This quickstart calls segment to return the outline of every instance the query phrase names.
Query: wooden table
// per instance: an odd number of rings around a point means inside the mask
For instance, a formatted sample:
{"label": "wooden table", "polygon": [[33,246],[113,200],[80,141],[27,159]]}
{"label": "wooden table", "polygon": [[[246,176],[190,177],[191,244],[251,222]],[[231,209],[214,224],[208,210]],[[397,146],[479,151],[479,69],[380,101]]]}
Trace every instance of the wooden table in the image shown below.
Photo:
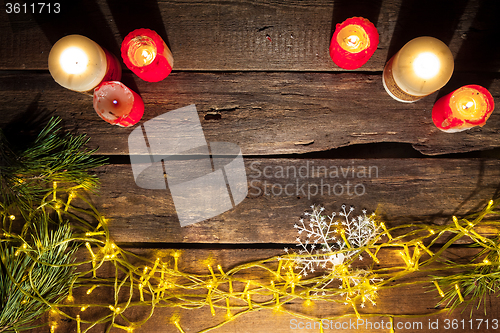
{"label": "wooden table", "polygon": [[[182,269],[201,272],[207,269],[197,262],[210,255],[224,267],[283,253],[283,247],[295,247],[296,230],[292,226],[311,204],[323,205],[330,211],[338,211],[342,203],[377,212],[389,226],[416,221],[440,224],[450,221],[450,215],[464,215],[481,207],[500,191],[500,113],[495,111],[484,127],[454,134],[440,132],[432,123],[431,110],[436,99],[466,84],[479,84],[489,89],[498,105],[500,96],[500,46],[498,42],[500,2],[496,0],[431,0],[239,1],[88,0],[61,4],[61,12],[49,14],[0,14],[0,97],[2,101],[0,125],[7,126],[17,117],[47,111],[62,118],[66,130],[89,134],[91,147],[109,158],[111,164],[96,170],[103,184],[99,195],[92,198],[98,209],[111,218],[110,231],[117,244],[144,253],[157,249],[184,249]],[[135,184],[128,155],[127,137],[133,129],[112,127],[100,119],[93,110],[91,97],[64,89],[53,81],[47,69],[47,58],[51,47],[60,37],[75,33],[85,35],[118,56],[121,42],[128,32],[143,27],[154,29],[165,39],[175,58],[174,72],[160,83],[146,83],[125,69],[122,82],[141,94],[145,104],[144,122],[168,111],[192,104],[196,105],[207,142],[222,141],[237,144],[242,150],[249,182],[255,180],[245,200],[235,208],[209,220],[181,228],[169,191],[141,189]],[[455,58],[455,71],[451,80],[443,89],[413,104],[400,103],[392,99],[383,88],[381,74],[387,60],[412,38],[425,35],[433,36],[448,44]],[[380,43],[373,57],[360,70],[346,71],[333,64],[327,51],[335,24],[353,16],[364,16],[375,24],[380,34]],[[273,174],[266,178],[258,172],[290,166],[298,168],[309,164],[329,168],[372,168],[376,173],[364,178],[349,174],[329,181],[342,184],[361,184],[358,194],[313,194],[305,192],[274,195],[270,184],[285,185],[296,180]],[[427,318],[437,301],[435,292],[425,293],[421,287],[412,287],[402,292],[382,296],[376,312],[392,311],[401,314],[423,314],[424,331],[429,320],[469,319],[469,310]],[[220,328],[215,332],[289,332],[291,317],[258,311]],[[208,309],[185,313],[185,328],[187,333],[213,325]],[[137,332],[176,332],[167,319],[168,311],[158,310],[154,317]],[[486,305],[487,314],[476,310],[474,318],[499,318],[500,302],[493,296]],[[457,246],[456,257],[468,257],[470,251]],[[331,309],[315,309],[319,316]],[[75,331],[74,323],[67,323],[69,331]],[[350,309],[333,310],[342,313]]]}

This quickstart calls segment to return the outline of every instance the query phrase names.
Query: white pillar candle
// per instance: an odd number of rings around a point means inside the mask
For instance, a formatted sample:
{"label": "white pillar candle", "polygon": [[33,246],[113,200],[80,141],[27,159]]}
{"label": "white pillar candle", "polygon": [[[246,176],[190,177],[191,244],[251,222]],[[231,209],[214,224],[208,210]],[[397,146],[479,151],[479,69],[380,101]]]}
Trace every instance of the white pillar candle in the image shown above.
{"label": "white pillar candle", "polygon": [[111,124],[126,127],[134,125],[142,118],[144,111],[144,105],[143,101],[139,95],[127,87],[123,83],[116,81],[107,81],[98,86],[94,91],[93,103],[95,111],[102,119]]}
{"label": "white pillar candle", "polygon": [[99,84],[104,81],[121,80],[121,67],[116,57],[102,48],[96,43],[88,38],[80,35],[69,35],[56,42],[50,51],[48,63],[50,73],[56,82],[68,89],[81,92],[86,92],[92,90]]}
{"label": "white pillar candle", "polygon": [[384,69],[383,78],[384,87],[389,95],[398,101],[411,103],[440,89],[448,82],[452,75],[454,67],[453,55],[445,43],[435,38],[431,37],[419,37],[410,41],[395,55],[388,61]]}

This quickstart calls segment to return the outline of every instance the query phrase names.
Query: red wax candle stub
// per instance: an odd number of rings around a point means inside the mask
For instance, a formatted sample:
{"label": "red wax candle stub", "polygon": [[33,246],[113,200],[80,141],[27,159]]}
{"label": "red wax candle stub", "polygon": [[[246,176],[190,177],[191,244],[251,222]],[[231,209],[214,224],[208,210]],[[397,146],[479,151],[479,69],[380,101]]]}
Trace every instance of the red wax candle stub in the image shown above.
{"label": "red wax candle stub", "polygon": [[375,26],[367,19],[360,17],[353,17],[337,25],[330,44],[330,55],[335,64],[344,69],[350,70],[359,68],[365,64],[375,52],[379,43],[379,35]]}
{"label": "red wax candle stub", "polygon": [[439,99],[435,104],[432,110],[432,116],[434,124],[441,130],[449,133],[458,132],[477,126],[484,126],[494,109],[494,99],[487,89],[478,85],[466,85]]}
{"label": "red wax candle stub", "polygon": [[102,119],[111,124],[126,127],[134,125],[142,118],[144,111],[144,104],[141,97],[122,83],[117,81],[109,81],[103,83],[96,88],[94,92],[93,102],[94,108],[97,113]]}
{"label": "red wax candle stub", "polygon": [[149,29],[137,29],[128,34],[122,43],[121,50],[122,57],[125,64],[129,69],[142,79],[149,82],[157,82],[162,80],[168,76],[172,70],[173,66],[173,58],[169,49],[161,37],[155,32]]}

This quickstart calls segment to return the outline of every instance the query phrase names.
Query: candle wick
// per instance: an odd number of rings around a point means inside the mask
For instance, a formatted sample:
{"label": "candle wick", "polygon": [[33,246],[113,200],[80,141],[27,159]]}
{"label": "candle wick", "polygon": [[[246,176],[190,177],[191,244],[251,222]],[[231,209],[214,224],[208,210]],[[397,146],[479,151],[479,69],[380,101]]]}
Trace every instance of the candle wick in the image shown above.
{"label": "candle wick", "polygon": [[468,109],[473,106],[473,102],[470,102],[470,101],[466,103],[463,107],[464,109]]}
{"label": "candle wick", "polygon": [[115,105],[119,104],[118,103],[118,102],[115,98],[113,101],[114,106]]}

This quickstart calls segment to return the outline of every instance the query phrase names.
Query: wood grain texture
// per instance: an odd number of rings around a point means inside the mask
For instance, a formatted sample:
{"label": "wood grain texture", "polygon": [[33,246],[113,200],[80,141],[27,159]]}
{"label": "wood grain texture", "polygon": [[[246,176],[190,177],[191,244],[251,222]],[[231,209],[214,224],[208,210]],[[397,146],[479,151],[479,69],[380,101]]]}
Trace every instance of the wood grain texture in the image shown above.
{"label": "wood grain texture", "polygon": [[[354,330],[351,326],[337,331],[348,332],[370,332],[377,331],[388,332],[389,330],[371,330],[365,326],[367,321],[374,323],[388,322],[389,318],[383,314],[406,315],[417,315],[413,318],[395,318],[395,324],[410,322],[411,326],[398,330],[406,332],[429,332],[429,322],[439,321],[439,326],[443,331],[447,320],[465,321],[465,325],[469,325],[470,307],[462,312],[463,308],[459,308],[451,313],[444,313],[437,316],[428,315],[440,308],[436,307],[439,297],[432,284],[419,284],[380,290],[374,306],[369,305],[359,311],[364,314],[381,314],[373,317],[362,317],[365,322]],[[197,274],[209,274],[203,261],[210,257],[213,262],[221,265],[225,271],[240,264],[284,254],[283,250],[253,249],[213,250],[207,249],[192,249],[183,251],[179,261],[179,270]],[[309,321],[281,313],[276,314],[269,310],[263,310],[241,316],[236,320],[212,331],[216,333],[235,332],[283,332],[300,331],[292,329],[299,321],[306,325]],[[225,309],[216,309],[216,316],[211,316],[209,307],[198,309],[176,311],[181,316],[180,324],[186,332],[196,332],[213,326],[224,320]],[[312,308],[305,307],[301,300],[293,300],[284,305],[287,310],[323,318],[330,316],[348,315],[353,313],[351,306],[315,302]],[[468,332],[476,331],[485,332],[494,332],[492,319],[499,318],[499,299],[491,295],[479,309],[474,311],[472,317],[475,325],[473,330],[457,330]],[[175,332],[175,327],[168,321],[174,313],[173,309],[157,307],[152,318],[134,332],[144,333],[149,332]],[[112,298],[111,291],[98,287],[90,296],[86,295],[79,296],[80,292],[75,293],[77,303],[106,304],[106,300]],[[172,265],[170,249],[143,249],[129,248],[128,250],[152,260],[157,257]],[[404,264],[397,250],[386,249],[379,252],[380,267],[396,267]],[[443,257],[461,263],[467,263],[476,252],[469,248],[452,248]],[[131,320],[138,321],[146,318],[149,307],[137,307],[123,313]],[[268,284],[271,277],[261,271],[250,271],[240,276],[260,283]],[[76,332],[75,322],[60,320],[57,332]],[[88,320],[109,310],[105,307],[101,312],[88,310],[79,313],[83,320]],[[334,321],[340,323],[358,320],[355,316],[348,316]],[[483,321],[481,330],[477,330],[478,319],[489,320],[489,331]],[[356,262],[353,266],[361,268],[369,264],[366,260]],[[103,332],[106,327],[97,325],[91,332]],[[412,281],[406,277],[396,282],[401,283]],[[425,273],[415,272],[412,277],[420,276]],[[35,332],[46,332],[46,328],[32,331]],[[319,332],[319,329],[311,329],[307,332]],[[79,254],[86,258],[86,250]],[[111,332],[123,332],[113,328]],[[325,332],[334,331],[334,329],[325,329]],[[226,286],[220,285],[222,291]],[[109,269],[111,274],[115,269]],[[121,319],[116,320],[122,324]],[[235,284],[235,289],[240,287]],[[395,285],[390,282],[389,286]]]}
{"label": "wood grain texture", "polygon": [[[167,243],[276,244],[293,244],[297,235],[293,226],[312,204],[322,205],[330,212],[340,210],[342,204],[355,206],[359,215],[362,209],[375,211],[390,227],[411,222],[420,222],[441,224],[449,222],[452,215],[460,216],[478,210],[500,191],[500,160],[421,159],[323,160],[245,158],[246,172],[248,179],[249,192],[245,200],[234,208],[214,218],[185,227],[180,227],[170,190],[149,190],[140,188],[135,184],[130,165],[110,165],[97,170],[103,186],[99,195],[91,198],[100,211],[112,220],[109,225],[112,236],[117,243]],[[337,169],[338,177],[334,176]]]}
{"label": "wood grain texture", "polygon": [[[122,81],[140,93],[145,103],[145,115],[141,121],[145,122],[166,112],[191,104],[196,104],[207,142],[220,141],[231,142],[240,146],[244,155],[265,155],[303,153],[321,151],[352,145],[379,142],[409,143],[420,152],[431,155],[492,149],[500,146],[500,113],[494,112],[485,126],[454,134],[443,133],[432,123],[431,112],[437,93],[412,104],[395,102],[385,91],[379,74],[331,73],[175,73],[160,83],[148,83],[127,74]],[[132,129],[112,126],[100,119],[93,109],[91,97],[64,89],[55,83],[48,74],[42,73],[35,75],[31,72],[1,72],[0,77],[0,97],[2,101],[0,125],[5,126],[16,117],[26,118],[24,111],[30,108],[31,115],[39,113],[42,108],[62,118],[67,129],[81,133],[87,133],[92,139],[89,145],[100,148],[99,153],[109,155],[128,155],[128,136]],[[495,76],[490,90],[498,104],[500,95],[500,79]],[[457,75],[456,82],[476,82],[482,77],[471,74],[464,76]]]}
{"label": "wood grain texture", "polygon": [[[500,47],[490,41],[495,39],[499,26],[495,14],[500,8],[495,0],[446,1],[370,0],[348,1],[344,0],[284,1],[259,0],[250,2],[201,0],[197,1],[153,1],[81,0],[62,4],[60,14],[6,14],[4,9],[0,12],[0,69],[47,69],[47,59],[51,46],[60,38],[68,34],[84,34],[119,56],[119,46],[126,34],[136,28],[151,28],[157,30],[168,43],[175,58],[174,70],[199,70],[222,71],[232,70],[301,71],[335,71],[342,70],[332,62],[328,52],[328,48],[335,24],[353,16],[364,16],[375,22],[380,35],[380,43],[375,54],[361,70],[381,71],[387,59],[395,53],[408,41],[417,36],[430,35],[444,40],[450,47],[456,57],[456,69],[462,71],[498,72],[500,62]],[[488,52],[474,52],[483,45],[488,45]]]}

